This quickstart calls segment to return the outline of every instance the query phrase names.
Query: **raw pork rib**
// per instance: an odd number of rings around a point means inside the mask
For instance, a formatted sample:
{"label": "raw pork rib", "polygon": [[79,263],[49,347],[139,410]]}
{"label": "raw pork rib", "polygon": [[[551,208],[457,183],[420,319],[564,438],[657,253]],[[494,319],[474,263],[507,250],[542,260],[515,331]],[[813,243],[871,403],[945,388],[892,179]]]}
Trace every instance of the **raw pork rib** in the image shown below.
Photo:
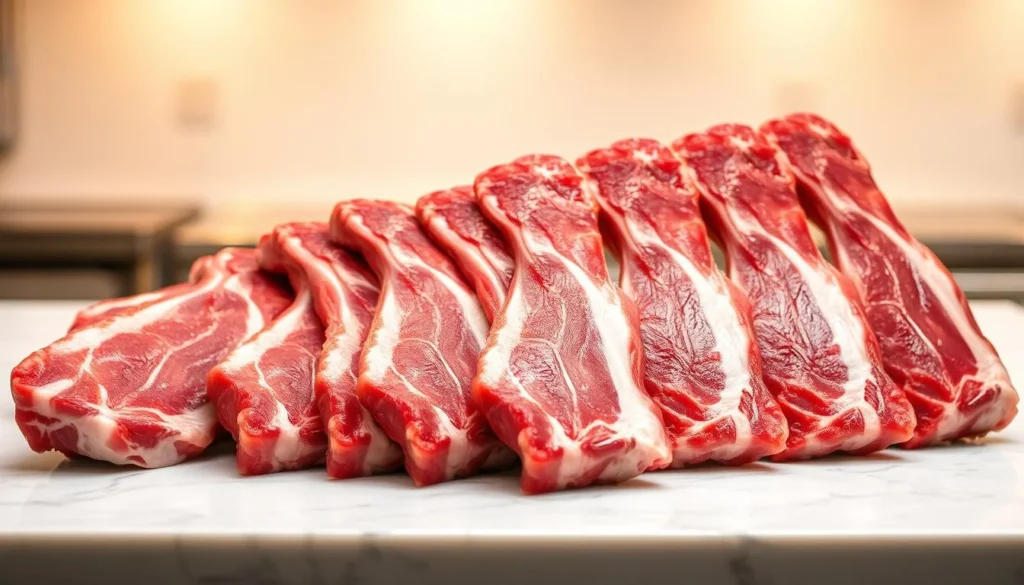
{"label": "raw pork rib", "polygon": [[979,436],[1006,427],[1016,414],[1018,397],[993,346],[982,335],[963,294],[939,259],[907,232],[872,179],[870,167],[849,138],[829,122],[810,114],[798,114],[767,123],[761,130],[780,147],[793,168],[809,213],[825,229],[839,268],[853,280],[865,303],[867,317],[880,341],[885,366],[890,376],[901,386],[914,407],[918,421],[914,437],[904,446],[917,447],[952,439]]}
{"label": "raw pork rib", "polygon": [[357,390],[360,399],[391,438],[404,448],[406,469],[417,485],[427,485],[471,474],[484,467],[504,466],[512,462],[512,454],[496,439],[471,399],[471,382],[488,325],[481,307],[450,260],[431,242],[420,227],[411,208],[397,203],[354,200],[337,204],[332,218],[331,233],[336,242],[361,252],[377,274],[381,282],[380,302],[363,352]]}
{"label": "raw pork rib", "polygon": [[680,162],[669,149],[652,139],[621,140],[609,148],[592,151],[577,161],[577,166],[591,182],[602,210],[602,226],[622,265],[620,283],[624,293],[638,305],[645,358],[645,389],[661,409],[673,451],[673,468],[711,460],[732,464],[746,463],[785,450],[788,431],[786,419],[762,380],[760,352],[753,331],[750,306],[745,296],[716,268],[701,215],[695,188],[681,176]]}
{"label": "raw pork rib", "polygon": [[241,475],[254,475],[310,467],[325,460],[326,438],[313,391],[316,366],[325,341],[324,328],[314,310],[311,287],[302,271],[283,262],[276,238],[265,234],[260,240],[257,255],[261,268],[274,272],[286,272],[296,296],[291,305],[261,331],[240,345],[208,374],[207,387],[210,400],[216,405],[218,421],[237,441],[236,462]]}
{"label": "raw pork rib", "polygon": [[500,438],[520,454],[523,464],[521,487],[528,494],[592,484],[623,481],[649,470],[664,468],[671,463],[671,453],[659,411],[643,390],[643,360],[636,309],[609,279],[597,222],[597,204],[580,174],[569,163],[556,156],[534,154],[488,170],[477,177],[475,187],[483,214],[502,231],[515,257],[516,269],[506,303],[495,319],[473,388],[474,396]]}
{"label": "raw pork rib", "polygon": [[792,173],[778,162],[776,149],[748,126],[725,125],[679,139],[673,146],[686,163],[701,192],[709,225],[726,250],[731,278],[747,293],[754,310],[754,326],[762,352],[765,382],[776,397],[791,426],[786,451],[773,457],[777,460],[806,458],[836,451],[867,453],[911,438],[915,421],[912,409],[900,388],[883,372],[879,344],[867,324],[857,294],[851,282],[826,263],[818,251],[798,202]]}
{"label": "raw pork rib", "polygon": [[314,307],[326,330],[326,338],[316,369],[314,393],[327,438],[327,473],[330,478],[341,479],[394,471],[402,466],[402,451],[383,431],[359,402],[356,391],[360,353],[372,322],[378,298],[378,287],[372,273],[349,253],[330,242],[327,225],[323,223],[290,223],[277,226],[272,233],[273,240],[263,247],[262,264],[276,271],[300,271],[311,286]]}
{"label": "raw pork rib", "polygon": [[[176,284],[166,288],[130,296],[103,300],[97,302],[79,311],[76,315],[69,332],[85,327],[140,306],[165,299],[169,296],[173,296],[189,290],[195,281],[190,280],[189,283]],[[196,263],[204,262],[208,257],[201,257]]]}
{"label": "raw pork rib", "polygon": [[500,234],[484,217],[480,211],[472,186],[461,186],[449,190],[437,191],[420,198],[416,207],[417,214],[422,224],[431,237],[447,252],[452,256],[464,274],[473,285],[489,321],[500,311],[515,268],[514,262]]}
{"label": "raw pork rib", "polygon": [[154,291],[125,297],[101,300],[79,311],[76,315],[73,323],[69,329],[69,332],[92,324],[96,322],[139,306],[166,298],[184,291],[201,279],[207,269],[210,268],[212,257],[205,256],[196,260],[191,267],[188,283],[178,284]]}
{"label": "raw pork rib", "polygon": [[205,382],[207,373],[233,346],[258,331],[290,302],[290,293],[273,278],[259,272],[252,250],[224,249],[209,259],[195,285],[169,288],[163,299],[153,299],[79,329],[25,359],[12,371],[11,384],[19,426],[34,451],[57,450],[69,456],[79,455],[110,462],[151,468],[171,465],[202,452],[214,438],[217,428],[214,406],[207,401]]}

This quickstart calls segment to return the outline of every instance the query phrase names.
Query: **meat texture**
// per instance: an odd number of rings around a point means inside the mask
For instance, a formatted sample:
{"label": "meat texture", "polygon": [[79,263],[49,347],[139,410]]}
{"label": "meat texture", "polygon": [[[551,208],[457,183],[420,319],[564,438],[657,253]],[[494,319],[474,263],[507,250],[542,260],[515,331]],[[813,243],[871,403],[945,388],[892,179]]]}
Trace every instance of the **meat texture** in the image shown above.
{"label": "meat texture", "polygon": [[435,242],[450,255],[473,286],[484,311],[490,321],[501,310],[515,267],[514,262],[501,235],[481,214],[472,186],[461,186],[447,190],[437,191],[424,196],[417,202],[416,211],[422,225]]}
{"label": "meat texture", "polygon": [[702,133],[685,136],[673,144],[701,193],[709,225],[727,253],[730,277],[746,292],[753,307],[755,331],[762,351],[764,380],[782,408],[791,426],[786,451],[774,456],[776,460],[807,458],[836,451],[867,453],[911,438],[915,422],[913,411],[902,391],[883,371],[879,344],[868,325],[853,284],[825,261],[817,249],[796,195],[794,179],[787,167],[779,163],[777,150],[749,126],[721,125]]}
{"label": "meat texture", "polygon": [[[191,289],[194,282],[183,283],[170,286],[162,289],[130,296],[102,300],[92,304],[77,312],[73,322],[68,331],[71,332],[88,326],[121,313],[128,312],[138,307],[160,301]],[[208,257],[201,257],[196,263],[204,262]]]}
{"label": "meat texture", "polygon": [[753,331],[750,305],[744,294],[728,281],[715,264],[699,209],[697,192],[681,173],[681,163],[667,147],[652,139],[630,139],[586,154],[576,165],[592,183],[601,209],[602,227],[621,264],[620,285],[625,294],[638,305],[645,358],[645,389],[660,407],[673,451],[673,468],[711,460],[731,464],[743,464],[785,450],[788,433],[787,420],[762,380],[760,352]]}
{"label": "meat texture", "polygon": [[31,448],[39,452],[55,449],[69,456],[78,455],[119,464],[131,464],[149,468],[172,465],[202,452],[216,436],[217,424],[213,405],[207,399],[205,384],[207,372],[236,345],[258,331],[291,301],[290,292],[273,278],[258,271],[253,251],[227,248],[202,261],[201,275],[191,285],[170,287],[162,296],[149,295],[144,303],[123,302],[120,312],[79,327],[63,338],[24,359],[11,373],[11,386],[16,408],[16,419]]}
{"label": "meat texture", "polygon": [[314,385],[314,395],[327,437],[327,472],[329,477],[339,479],[389,472],[402,467],[402,450],[391,441],[358,400],[356,389],[360,354],[373,318],[379,292],[375,277],[362,262],[348,252],[330,242],[326,223],[290,223],[277,226],[262,251],[261,263],[273,270],[301,273],[311,288],[314,309],[325,327],[325,341],[317,363]]}
{"label": "meat texture", "polygon": [[825,119],[809,114],[798,114],[766,123],[761,130],[780,148],[794,172],[808,213],[825,231],[839,269],[852,279],[864,302],[868,321],[880,340],[885,369],[912,402],[918,419],[914,437],[904,446],[917,447],[953,439],[980,436],[1008,425],[1017,412],[1018,397],[992,344],[981,333],[964,295],[940,260],[906,230],[873,180],[869,164],[846,135]]}
{"label": "meat texture", "polygon": [[81,310],[77,313],[69,331],[73,331],[112,316],[152,302],[158,301],[188,289],[192,285],[199,281],[211,266],[212,257],[206,255],[196,260],[191,267],[188,282],[174,285],[154,291],[123,297],[102,300],[94,303]]}
{"label": "meat texture", "polygon": [[521,487],[528,494],[599,483],[620,482],[646,471],[667,467],[672,457],[659,411],[643,389],[643,364],[637,310],[610,281],[597,222],[597,204],[582,176],[567,162],[553,155],[532,155],[487,170],[477,177],[474,188],[484,215],[500,229],[514,256],[516,267],[505,304],[495,319],[473,388],[475,397],[500,438],[520,454],[523,464]]}
{"label": "meat texture", "polygon": [[337,204],[332,217],[331,236],[336,242],[361,252],[380,280],[381,291],[375,318],[363,351],[357,389],[360,400],[392,440],[403,446],[406,469],[416,484],[422,486],[473,474],[481,468],[507,466],[514,458],[495,437],[470,397],[471,382],[488,325],[481,307],[448,257],[431,242],[419,225],[411,207],[392,202],[353,200]]}
{"label": "meat texture", "polygon": [[310,467],[325,461],[326,437],[313,392],[316,368],[325,340],[325,331],[314,308],[311,287],[303,271],[282,261],[282,254],[272,233],[260,238],[257,256],[261,269],[285,273],[295,293],[292,304],[261,331],[240,345],[208,373],[207,384],[209,398],[216,406],[218,421],[237,441],[236,464],[241,475],[255,475]]}

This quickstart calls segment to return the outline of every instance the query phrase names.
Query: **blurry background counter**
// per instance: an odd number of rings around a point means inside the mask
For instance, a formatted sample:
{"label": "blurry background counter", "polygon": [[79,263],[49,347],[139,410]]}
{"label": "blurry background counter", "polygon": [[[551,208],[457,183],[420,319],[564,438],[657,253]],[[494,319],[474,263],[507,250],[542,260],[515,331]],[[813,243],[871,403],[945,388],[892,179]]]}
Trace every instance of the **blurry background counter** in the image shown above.
{"label": "blurry background counter", "polygon": [[21,200],[17,202],[0,202],[0,298],[98,298],[131,294],[160,287],[176,279],[174,269],[173,234],[178,228],[199,216],[199,206],[187,203],[145,205],[139,204],[81,204],[64,201],[37,203]]}
{"label": "blurry background counter", "polygon": [[180,280],[187,276],[189,268],[194,260],[201,256],[211,254],[226,246],[252,247],[256,245],[261,235],[267,233],[278,224],[287,222],[310,221],[327,222],[333,209],[331,203],[306,204],[243,203],[239,202],[222,205],[205,211],[199,219],[177,230],[174,237],[177,276]]}
{"label": "blurry background counter", "polygon": [[[252,246],[276,224],[289,221],[328,221],[331,203],[261,202],[233,202],[202,209],[195,203],[132,205],[115,204],[31,203],[22,199],[17,203],[0,201],[0,298],[23,299],[92,299],[143,291],[184,280],[194,259],[227,246]],[[969,298],[1024,300],[1024,211],[1013,207],[985,206],[959,208],[940,206],[934,208],[908,207],[896,209],[911,233],[934,250],[953,273]],[[824,248],[824,237],[816,232],[819,244]]]}
{"label": "blurry background counter", "polygon": [[[911,233],[935,251],[953,273],[970,299],[1008,299],[1024,302],[1024,211],[1009,207],[981,206],[961,209],[939,206],[929,209],[917,207],[897,208],[897,212]],[[209,254],[224,246],[254,246],[261,235],[282,221],[327,221],[331,212],[331,204],[242,204],[238,203],[205,212],[201,218],[179,229],[175,236],[178,279],[184,279],[192,262],[201,255]],[[815,230],[815,236],[820,246],[826,247],[823,235]],[[723,258],[716,248],[715,254],[719,264],[723,264]]]}

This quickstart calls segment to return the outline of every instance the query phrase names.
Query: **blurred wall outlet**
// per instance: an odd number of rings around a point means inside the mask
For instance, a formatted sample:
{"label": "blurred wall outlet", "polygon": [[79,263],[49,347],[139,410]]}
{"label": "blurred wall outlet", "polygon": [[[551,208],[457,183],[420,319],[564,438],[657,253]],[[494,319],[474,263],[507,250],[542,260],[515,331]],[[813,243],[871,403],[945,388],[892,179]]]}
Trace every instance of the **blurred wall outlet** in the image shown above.
{"label": "blurred wall outlet", "polygon": [[181,128],[191,130],[210,130],[216,125],[219,113],[219,90],[217,80],[212,78],[197,78],[185,78],[179,82],[176,88],[175,103],[175,119]]}
{"label": "blurred wall outlet", "polygon": [[1009,119],[1012,132],[1018,135],[1024,135],[1024,80],[1018,80],[1011,85],[1009,100]]}
{"label": "blurred wall outlet", "polygon": [[784,114],[802,111],[817,111],[819,106],[818,86],[810,82],[797,80],[787,80],[779,83],[774,87],[773,106],[778,114]]}

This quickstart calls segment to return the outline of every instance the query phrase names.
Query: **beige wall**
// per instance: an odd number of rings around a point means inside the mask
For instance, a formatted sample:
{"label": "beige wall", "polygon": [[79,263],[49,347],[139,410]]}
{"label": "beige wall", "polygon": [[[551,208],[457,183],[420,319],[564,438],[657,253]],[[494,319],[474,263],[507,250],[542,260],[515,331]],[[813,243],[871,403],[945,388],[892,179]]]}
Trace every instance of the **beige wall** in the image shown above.
{"label": "beige wall", "polygon": [[[810,107],[828,115],[853,134],[874,165],[885,190],[900,203],[1010,201],[1024,198],[1024,130],[1011,125],[1011,94],[1024,83],[1024,0],[741,0],[715,1],[511,0],[355,1],[217,0],[27,0],[22,5],[22,125],[18,148],[0,164],[0,197],[195,192],[213,204],[251,199],[326,201],[349,196],[413,198],[431,189],[466,181],[487,166],[526,152],[549,151],[570,156],[628,135],[648,135],[665,139],[721,121],[758,121],[788,109]],[[177,115],[181,83],[204,78],[216,85],[213,123],[207,129],[182,126]]]}

